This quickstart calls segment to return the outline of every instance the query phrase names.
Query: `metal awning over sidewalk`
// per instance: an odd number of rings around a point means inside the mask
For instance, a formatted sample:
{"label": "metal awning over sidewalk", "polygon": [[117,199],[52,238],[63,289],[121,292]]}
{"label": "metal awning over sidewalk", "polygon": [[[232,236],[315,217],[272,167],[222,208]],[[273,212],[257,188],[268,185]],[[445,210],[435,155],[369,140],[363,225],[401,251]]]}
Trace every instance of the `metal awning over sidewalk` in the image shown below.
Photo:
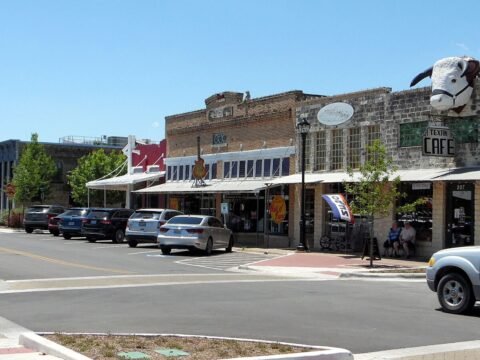
{"label": "metal awning over sidewalk", "polygon": [[239,181],[217,180],[215,181],[207,182],[205,186],[194,186],[193,181],[173,182],[169,182],[162,184],[134,191],[136,193],[148,194],[157,193],[237,193],[256,192],[266,188],[265,184],[269,180],[247,180]]}
{"label": "metal awning over sidewalk", "polygon": [[129,185],[132,185],[143,182],[157,180],[161,177],[166,176],[164,171],[157,172],[148,173],[148,172],[129,174],[124,175],[105,179],[91,181],[86,184],[86,187],[90,189],[107,190],[120,190],[127,191]]}
{"label": "metal awning over sidewalk", "polygon": [[[401,181],[411,182],[418,181],[426,181],[445,180],[441,177],[451,172],[451,169],[445,169],[431,168],[429,169],[414,169],[398,170],[392,174],[392,179],[399,176]],[[358,172],[353,172],[353,178],[346,172],[326,172],[322,173],[305,173],[305,184],[322,183],[331,183],[352,182],[356,182],[362,175]],[[268,183],[274,185],[277,184],[297,184],[301,183],[301,174],[295,174],[274,179]],[[479,172],[478,176],[480,176],[480,169],[478,169]]]}
{"label": "metal awning over sidewalk", "polygon": [[446,173],[436,179],[436,180],[447,181],[473,181],[480,180],[480,167],[467,167],[463,168],[459,168],[451,169]]}

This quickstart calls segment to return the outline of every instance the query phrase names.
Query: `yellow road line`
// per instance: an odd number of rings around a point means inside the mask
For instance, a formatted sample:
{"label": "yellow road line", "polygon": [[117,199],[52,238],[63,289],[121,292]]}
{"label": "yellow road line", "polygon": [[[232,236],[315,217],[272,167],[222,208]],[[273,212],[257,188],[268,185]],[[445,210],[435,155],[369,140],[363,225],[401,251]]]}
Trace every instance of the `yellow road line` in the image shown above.
{"label": "yellow road line", "polygon": [[0,247],[0,252],[1,252],[29,257],[35,259],[44,261],[56,264],[61,265],[86,269],[105,272],[124,274],[135,274],[132,272],[123,270],[106,268],[99,267],[82,264],[75,263],[53,258],[51,258],[32,253],[26,252],[24,251]]}

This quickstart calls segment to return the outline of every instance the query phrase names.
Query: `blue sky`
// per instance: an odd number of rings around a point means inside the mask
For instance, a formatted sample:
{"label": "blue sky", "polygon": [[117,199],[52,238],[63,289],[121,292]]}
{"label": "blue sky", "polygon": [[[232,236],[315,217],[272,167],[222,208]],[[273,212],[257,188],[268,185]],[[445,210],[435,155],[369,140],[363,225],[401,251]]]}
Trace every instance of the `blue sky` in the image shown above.
{"label": "blue sky", "polygon": [[[207,97],[221,91],[250,91],[252,98],[293,90],[302,90],[307,93],[331,95],[378,87],[391,87],[395,91],[408,89],[411,79],[443,56],[466,55],[480,59],[480,44],[478,24],[480,5],[479,0],[466,0],[458,2],[441,0],[351,0],[335,1],[293,0],[191,1],[129,0],[0,0],[0,141],[11,139],[29,140],[32,132],[38,132],[40,141],[57,142],[62,136],[85,136],[89,137],[133,135],[158,141],[164,138],[164,116],[201,109]],[[429,80],[425,80],[417,86],[430,86]]]}

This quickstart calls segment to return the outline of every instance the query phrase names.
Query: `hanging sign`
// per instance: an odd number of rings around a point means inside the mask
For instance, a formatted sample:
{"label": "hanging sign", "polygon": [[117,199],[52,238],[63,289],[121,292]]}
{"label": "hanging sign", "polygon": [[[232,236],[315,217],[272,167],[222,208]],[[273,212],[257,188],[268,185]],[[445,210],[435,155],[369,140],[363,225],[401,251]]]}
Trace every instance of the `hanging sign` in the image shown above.
{"label": "hanging sign", "polygon": [[332,210],[333,216],[335,219],[344,220],[349,222],[353,224],[354,222],[354,217],[349,206],[347,201],[343,195],[339,194],[326,194],[322,195],[323,199],[328,203]]}
{"label": "hanging sign", "polygon": [[341,102],[335,102],[327,105],[320,109],[317,115],[318,121],[323,124],[333,126],[341,124],[349,120],[353,116],[354,112],[353,107],[349,104]]}
{"label": "hanging sign", "polygon": [[282,223],[286,216],[287,210],[285,201],[283,197],[279,195],[275,195],[272,200],[269,208],[272,221],[277,224],[278,224]]}
{"label": "hanging sign", "polygon": [[451,131],[448,127],[428,127],[425,132],[423,138],[422,154],[425,156],[441,156],[450,157],[455,156],[455,143]]}

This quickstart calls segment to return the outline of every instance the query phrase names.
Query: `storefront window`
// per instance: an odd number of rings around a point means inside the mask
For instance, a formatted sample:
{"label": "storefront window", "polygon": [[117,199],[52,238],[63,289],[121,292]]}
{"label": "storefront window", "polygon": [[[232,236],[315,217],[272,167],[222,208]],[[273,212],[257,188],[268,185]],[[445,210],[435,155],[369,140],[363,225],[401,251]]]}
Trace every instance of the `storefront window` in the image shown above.
{"label": "storefront window", "polygon": [[263,191],[258,197],[254,194],[250,193],[240,194],[225,194],[223,201],[229,204],[229,211],[228,215],[225,215],[225,221],[228,228],[235,232],[245,232],[250,233],[259,232],[263,233],[263,221],[264,207],[265,205]]}
{"label": "storefront window", "polygon": [[431,182],[424,182],[420,183],[416,182],[412,183],[404,183],[406,182],[400,184],[400,192],[406,194],[406,197],[400,199],[399,204],[402,205],[413,202],[422,197],[426,202],[422,205],[417,206],[416,211],[411,213],[399,214],[397,216],[397,220],[402,227],[405,222],[409,221],[416,231],[416,240],[430,242],[432,241],[432,209],[433,187]]}

